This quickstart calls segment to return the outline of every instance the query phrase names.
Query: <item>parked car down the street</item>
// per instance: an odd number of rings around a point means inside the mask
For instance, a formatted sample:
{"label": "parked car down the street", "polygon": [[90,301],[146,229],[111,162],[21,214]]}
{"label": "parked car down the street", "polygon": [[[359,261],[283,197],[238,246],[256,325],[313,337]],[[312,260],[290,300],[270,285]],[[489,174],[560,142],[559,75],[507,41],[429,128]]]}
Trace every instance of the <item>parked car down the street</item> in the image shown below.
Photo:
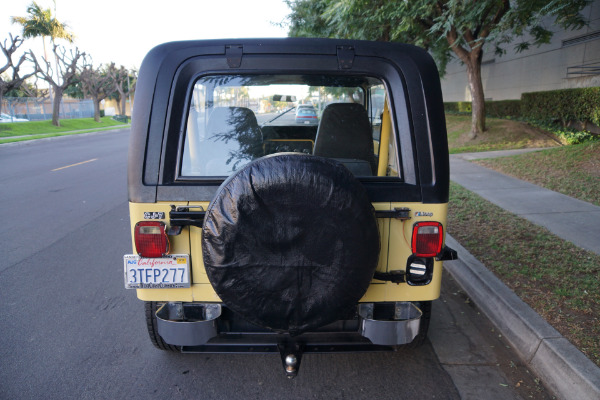
{"label": "parked car down the street", "polygon": [[296,111],[295,122],[302,124],[318,124],[318,118],[317,113],[313,106],[299,105]]}
{"label": "parked car down the street", "polygon": [[1,114],[0,115],[0,123],[22,122],[29,122],[29,120],[28,119],[13,117],[7,114],[3,113]]}

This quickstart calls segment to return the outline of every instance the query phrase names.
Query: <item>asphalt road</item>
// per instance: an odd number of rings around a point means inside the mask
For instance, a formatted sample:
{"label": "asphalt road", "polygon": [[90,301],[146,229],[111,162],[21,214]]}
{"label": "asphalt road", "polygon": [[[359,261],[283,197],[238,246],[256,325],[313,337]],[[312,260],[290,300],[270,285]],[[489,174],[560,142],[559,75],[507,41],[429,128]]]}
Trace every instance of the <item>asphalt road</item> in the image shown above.
{"label": "asphalt road", "polygon": [[161,352],[152,346],[147,336],[142,305],[133,291],[123,289],[122,255],[131,251],[126,184],[128,129],[110,132],[73,136],[0,147],[0,207],[4,229],[0,230],[0,399],[117,399],[180,398],[184,399],[333,398],[421,399],[518,398],[548,398],[547,394],[524,369],[491,326],[461,294],[457,286],[448,279],[441,299],[435,303],[431,340],[419,349],[369,354],[304,355],[298,378],[289,381],[284,375],[279,355],[186,355]]}

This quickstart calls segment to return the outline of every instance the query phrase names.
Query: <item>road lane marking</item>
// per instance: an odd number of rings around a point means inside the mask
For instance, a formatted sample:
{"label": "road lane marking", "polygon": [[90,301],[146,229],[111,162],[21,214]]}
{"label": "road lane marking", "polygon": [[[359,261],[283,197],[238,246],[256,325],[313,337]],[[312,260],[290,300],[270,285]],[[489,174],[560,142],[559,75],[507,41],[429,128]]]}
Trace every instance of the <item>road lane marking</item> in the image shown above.
{"label": "road lane marking", "polygon": [[84,164],[92,162],[97,160],[97,158],[95,158],[89,160],[73,164],[65,166],[51,170],[51,172],[53,172],[68,168]]}

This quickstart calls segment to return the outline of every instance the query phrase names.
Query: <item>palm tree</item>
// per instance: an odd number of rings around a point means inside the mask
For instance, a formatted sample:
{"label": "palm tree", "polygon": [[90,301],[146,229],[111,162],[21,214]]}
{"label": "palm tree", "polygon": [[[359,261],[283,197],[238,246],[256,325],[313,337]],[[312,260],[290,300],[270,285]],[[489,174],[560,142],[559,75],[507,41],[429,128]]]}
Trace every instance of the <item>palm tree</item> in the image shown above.
{"label": "palm tree", "polygon": [[[34,1],[27,7],[27,17],[11,17],[11,22],[23,26],[23,39],[31,38],[42,37],[44,53],[44,60],[48,60],[45,37],[50,37],[52,45],[56,39],[64,39],[73,44],[74,36],[68,29],[68,25],[60,22],[53,16],[50,8],[44,9]],[[49,91],[51,101],[52,99],[52,87],[50,86]],[[58,64],[58,60],[55,60],[55,64]]]}
{"label": "palm tree", "polygon": [[50,37],[52,42],[56,39],[64,39],[72,43],[74,39],[74,35],[67,30],[68,26],[64,23],[60,23],[52,14],[51,9],[43,9],[34,1],[27,8],[28,17],[11,17],[11,22],[21,25],[23,28],[23,38],[31,38],[42,37],[44,42],[44,49],[46,52],[45,43],[45,37]]}

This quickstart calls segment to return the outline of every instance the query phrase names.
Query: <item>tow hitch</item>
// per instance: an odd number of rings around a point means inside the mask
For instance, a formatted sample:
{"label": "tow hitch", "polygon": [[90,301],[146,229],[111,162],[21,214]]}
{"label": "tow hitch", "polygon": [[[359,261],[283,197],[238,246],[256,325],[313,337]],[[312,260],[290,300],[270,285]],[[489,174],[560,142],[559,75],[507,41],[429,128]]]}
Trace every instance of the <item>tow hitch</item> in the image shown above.
{"label": "tow hitch", "polygon": [[286,375],[289,379],[293,379],[297,376],[303,352],[304,348],[303,344],[295,342],[289,342],[287,343],[279,343],[277,346],[281,356],[284,369]]}
{"label": "tow hitch", "polygon": [[238,319],[227,308],[217,303],[192,303],[170,302],[164,304],[156,313],[159,334],[166,343],[179,347],[182,353],[225,353],[238,354],[245,353],[280,354],[285,375],[290,379],[295,378],[298,374],[303,355],[309,354],[392,351],[398,346],[412,342],[418,333],[422,311],[410,302],[376,303],[362,303],[358,305],[356,318],[337,321],[314,332],[309,332],[296,336],[283,333],[276,333],[269,330]]}

